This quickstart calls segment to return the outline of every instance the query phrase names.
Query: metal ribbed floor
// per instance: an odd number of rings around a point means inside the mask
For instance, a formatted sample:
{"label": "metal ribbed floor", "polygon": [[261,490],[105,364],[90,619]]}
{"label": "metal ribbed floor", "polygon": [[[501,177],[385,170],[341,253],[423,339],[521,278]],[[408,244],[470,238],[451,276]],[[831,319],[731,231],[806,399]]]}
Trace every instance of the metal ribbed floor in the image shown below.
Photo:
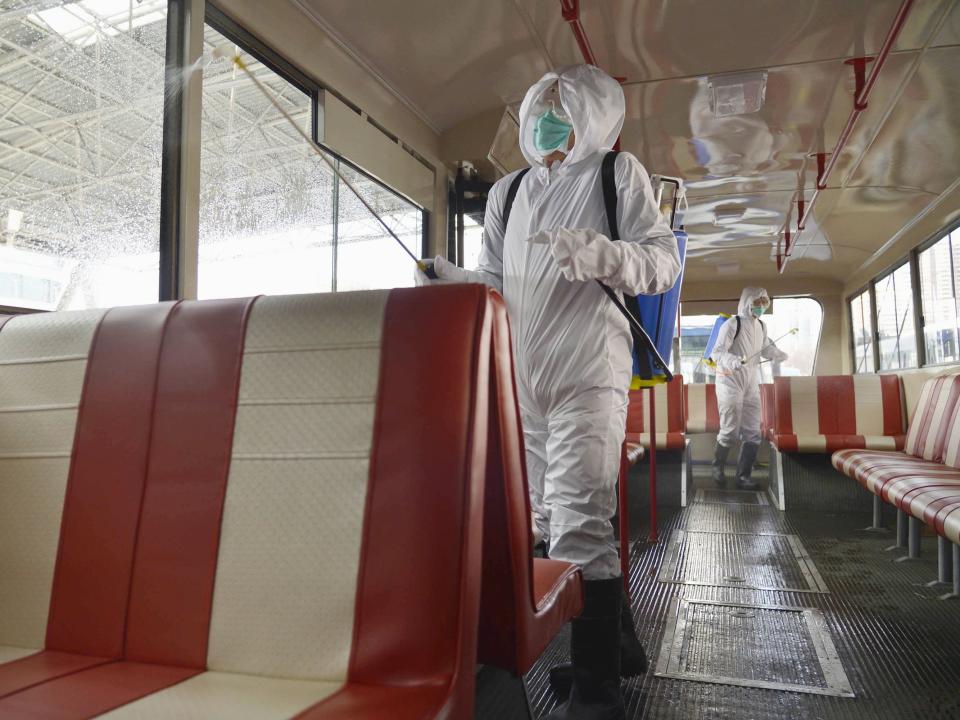
{"label": "metal ribbed floor", "polygon": [[[869,516],[790,513],[785,515],[772,507],[723,502],[697,502],[684,510],[662,511],[660,541],[653,544],[644,539],[636,542],[631,565],[633,604],[639,632],[654,665],[660,660],[662,642],[668,634],[671,615],[684,600],[737,605],[812,608],[821,619],[854,698],[656,676],[654,667],[644,676],[623,685],[629,719],[707,720],[868,719],[888,720],[960,718],[960,603],[937,600],[943,589],[924,585],[936,576],[936,538],[923,536],[923,557],[915,562],[893,563],[903,552],[884,552],[893,537],[864,533]],[[702,535],[710,533],[733,535],[747,533],[796,535],[828,593],[679,584],[659,581],[675,529]],[[694,626],[684,642],[698,643],[696,654],[684,667],[699,672],[709,664],[712,673],[753,674],[761,681],[827,686],[832,683],[812,661],[813,646],[795,615],[773,612],[763,623],[780,628],[775,632],[752,632],[747,643],[743,635],[726,632],[723,617],[693,616]],[[568,640],[566,632],[555,641],[526,679],[530,702],[539,718],[556,704],[547,682],[547,668],[566,659]],[[711,547],[688,548],[695,568]],[[647,534],[639,512],[634,524],[638,536]]]}

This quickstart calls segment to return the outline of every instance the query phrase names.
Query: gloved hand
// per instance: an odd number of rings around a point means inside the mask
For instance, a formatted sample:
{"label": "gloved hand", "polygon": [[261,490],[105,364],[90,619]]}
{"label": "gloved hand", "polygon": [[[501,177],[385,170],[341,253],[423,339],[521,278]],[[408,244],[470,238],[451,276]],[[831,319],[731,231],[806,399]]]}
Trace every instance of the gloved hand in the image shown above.
{"label": "gloved hand", "polygon": [[434,284],[444,284],[469,282],[469,277],[468,272],[448,261],[441,256],[436,256],[433,261],[434,272],[438,277],[438,279],[429,279],[424,272],[417,267],[415,270],[415,285],[419,287]]}
{"label": "gloved hand", "polygon": [[587,229],[575,230],[557,228],[549,231],[541,231],[528,238],[528,242],[536,244],[549,244],[553,258],[567,280],[574,281],[604,280],[616,272],[622,262],[621,249],[620,244],[595,231]]}

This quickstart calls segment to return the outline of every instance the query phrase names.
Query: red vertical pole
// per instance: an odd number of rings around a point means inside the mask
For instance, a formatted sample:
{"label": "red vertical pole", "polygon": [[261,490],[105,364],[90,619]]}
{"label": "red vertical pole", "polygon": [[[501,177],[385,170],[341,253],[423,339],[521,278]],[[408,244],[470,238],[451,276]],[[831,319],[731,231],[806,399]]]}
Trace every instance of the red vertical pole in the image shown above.
{"label": "red vertical pole", "polygon": [[649,450],[650,454],[649,475],[650,517],[650,541],[656,541],[658,536],[657,517],[657,489],[656,484],[657,480],[656,457],[656,418],[655,395],[655,387],[650,387],[650,437]]}
{"label": "red vertical pole", "polygon": [[629,580],[630,547],[629,524],[629,499],[628,482],[629,464],[627,458],[626,441],[621,446],[621,456],[618,486],[619,522],[620,552],[620,561],[625,593],[628,600],[630,599]]}

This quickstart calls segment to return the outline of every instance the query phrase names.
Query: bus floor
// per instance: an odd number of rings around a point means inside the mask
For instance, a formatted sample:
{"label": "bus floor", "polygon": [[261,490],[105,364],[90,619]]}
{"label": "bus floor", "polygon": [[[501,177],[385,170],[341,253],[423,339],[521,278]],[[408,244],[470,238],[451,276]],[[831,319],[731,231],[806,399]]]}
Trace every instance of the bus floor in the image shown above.
{"label": "bus floor", "polygon": [[[706,477],[698,477],[695,484],[704,491],[685,509],[662,509],[659,542],[649,542],[640,519],[645,513],[637,512],[629,585],[638,632],[650,656],[650,671],[623,684],[628,719],[688,720],[885,719],[891,720],[960,718],[960,602],[939,600],[946,588],[926,585],[936,577],[936,537],[925,535],[920,559],[896,563],[906,550],[888,551],[894,535],[865,532],[868,515],[780,512],[755,493],[713,492]],[[568,632],[557,638],[524,680],[533,717],[543,717],[557,702],[548,684],[548,669],[568,657]]]}

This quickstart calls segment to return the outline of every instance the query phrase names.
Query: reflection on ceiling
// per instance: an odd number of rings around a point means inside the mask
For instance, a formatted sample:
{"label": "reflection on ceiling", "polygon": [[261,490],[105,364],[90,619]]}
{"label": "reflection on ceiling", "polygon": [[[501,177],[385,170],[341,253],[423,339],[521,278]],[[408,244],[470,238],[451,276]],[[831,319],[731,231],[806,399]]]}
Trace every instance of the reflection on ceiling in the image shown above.
{"label": "reflection on ceiling", "polygon": [[[705,2],[701,0],[581,0],[582,22],[601,67],[624,80],[627,111],[621,147],[636,154],[651,172],[687,179],[689,207],[683,221],[690,236],[688,277],[776,275],[776,250],[788,224],[796,235],[797,199],[810,199],[817,181],[816,153],[832,150],[851,112],[855,78],[847,59],[877,54],[896,16],[902,0],[756,0]],[[927,212],[945,224],[960,215],[955,200],[960,168],[960,4],[957,0],[916,0],[859,120],[785,267],[789,274],[815,273],[843,280],[875,256],[899,230]],[[294,0],[372,67],[397,94],[442,132],[492,109],[518,103],[526,89],[547,69],[583,61],[556,0],[408,0],[402,3],[357,3],[352,0]],[[750,84],[765,83],[760,107],[751,113]],[[730,251],[735,249],[740,267],[731,271]]]}

